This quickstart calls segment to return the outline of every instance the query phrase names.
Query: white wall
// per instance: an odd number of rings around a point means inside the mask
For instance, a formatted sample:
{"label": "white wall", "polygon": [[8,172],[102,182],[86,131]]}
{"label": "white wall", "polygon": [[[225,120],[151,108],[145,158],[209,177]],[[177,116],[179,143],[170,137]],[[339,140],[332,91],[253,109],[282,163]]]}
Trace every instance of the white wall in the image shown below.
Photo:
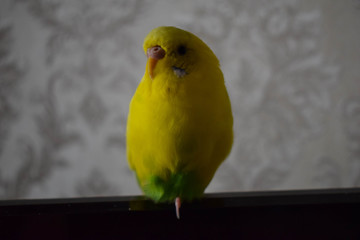
{"label": "white wall", "polygon": [[119,1],[51,0],[15,1],[1,0],[0,5],[0,199],[27,198],[125,195],[140,194],[134,175],[128,168],[125,153],[125,128],[129,101],[144,72],[146,59],[142,51],[142,40],[152,28],[161,25],[174,25],[193,32],[207,42],[220,59],[232,103],[235,121],[235,142],[230,156],[220,168],[206,191],[210,192],[341,187],[360,186],[360,2],[351,0],[337,1],[290,1],[286,0],[266,1],[240,1],[236,0],[218,1],[133,0]]}

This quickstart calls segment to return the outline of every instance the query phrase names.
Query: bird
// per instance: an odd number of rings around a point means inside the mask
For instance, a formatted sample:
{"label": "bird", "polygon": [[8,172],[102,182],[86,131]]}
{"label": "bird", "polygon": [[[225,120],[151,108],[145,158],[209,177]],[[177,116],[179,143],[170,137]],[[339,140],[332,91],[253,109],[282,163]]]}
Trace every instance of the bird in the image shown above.
{"label": "bird", "polygon": [[138,183],[144,194],[156,203],[175,202],[176,217],[180,218],[180,207],[182,202],[190,202],[203,196],[205,190],[220,165],[230,153],[233,142],[233,118],[230,100],[218,59],[205,42],[191,32],[172,26],[160,26],[150,31],[144,40],[143,47],[147,60],[144,74],[130,102],[127,122],[126,137],[126,152],[129,168],[135,172]]}

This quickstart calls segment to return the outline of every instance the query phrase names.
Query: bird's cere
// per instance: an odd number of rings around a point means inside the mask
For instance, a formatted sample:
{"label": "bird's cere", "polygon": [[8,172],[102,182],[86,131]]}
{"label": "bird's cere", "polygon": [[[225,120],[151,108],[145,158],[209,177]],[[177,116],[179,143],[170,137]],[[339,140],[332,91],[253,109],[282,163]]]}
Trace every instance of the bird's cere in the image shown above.
{"label": "bird's cere", "polygon": [[152,58],[158,60],[162,59],[163,57],[164,59],[165,54],[165,50],[163,49],[159,46],[153,46],[155,47],[148,48],[147,51],[147,56],[148,58]]}

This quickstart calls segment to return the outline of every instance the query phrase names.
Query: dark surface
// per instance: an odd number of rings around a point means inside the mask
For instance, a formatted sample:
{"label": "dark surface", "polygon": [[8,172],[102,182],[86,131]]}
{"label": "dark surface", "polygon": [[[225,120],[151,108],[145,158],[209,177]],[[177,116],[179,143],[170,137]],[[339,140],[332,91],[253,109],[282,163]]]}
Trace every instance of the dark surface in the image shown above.
{"label": "dark surface", "polygon": [[308,239],[360,239],[360,189],[339,189],[333,190],[255,192],[218,194],[205,195],[202,200],[191,203],[183,203],[181,210],[181,220],[176,219],[174,204],[155,204],[141,197],[120,197],[64,199],[0,201],[0,239],[140,239]]}

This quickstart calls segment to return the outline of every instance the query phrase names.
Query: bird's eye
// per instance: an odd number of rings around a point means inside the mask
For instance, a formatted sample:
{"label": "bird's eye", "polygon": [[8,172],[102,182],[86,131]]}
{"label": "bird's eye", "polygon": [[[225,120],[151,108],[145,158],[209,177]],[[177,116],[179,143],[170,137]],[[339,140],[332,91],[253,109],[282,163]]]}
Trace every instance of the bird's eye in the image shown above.
{"label": "bird's eye", "polygon": [[187,50],[185,46],[184,45],[180,45],[177,50],[178,54],[181,55],[185,55]]}

